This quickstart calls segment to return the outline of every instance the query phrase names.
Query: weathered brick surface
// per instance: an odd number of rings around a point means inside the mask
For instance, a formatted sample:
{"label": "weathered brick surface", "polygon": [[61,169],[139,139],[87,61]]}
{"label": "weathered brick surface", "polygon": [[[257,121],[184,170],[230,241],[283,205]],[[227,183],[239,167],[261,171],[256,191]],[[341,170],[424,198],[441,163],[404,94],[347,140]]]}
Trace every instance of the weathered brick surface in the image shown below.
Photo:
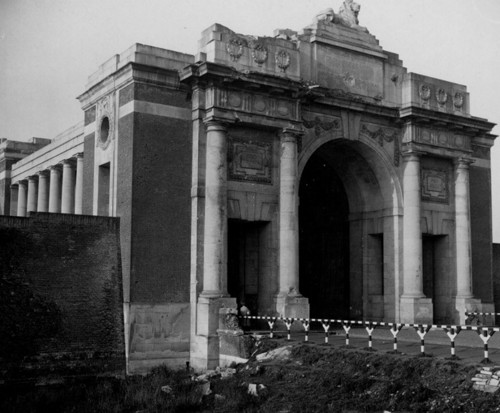
{"label": "weathered brick surface", "polygon": [[131,235],[132,240],[131,265],[131,301],[145,303],[180,303],[189,301],[190,247],[190,193],[191,171],[191,140],[186,138],[190,133],[190,125],[188,121],[150,115],[134,113],[133,166],[133,186],[132,195],[133,211]]}
{"label": "weathered brick surface", "polygon": [[470,202],[471,224],[472,256],[473,289],[474,295],[486,303],[493,303],[492,257],[492,222],[491,199],[491,179],[490,170],[471,166],[470,171]]}
{"label": "weathered brick surface", "polygon": [[123,373],[125,368],[125,351],[123,335],[123,313],[119,234],[119,219],[115,218],[39,213],[28,218],[0,217],[0,267],[2,271],[0,298],[0,345],[2,357],[0,362],[3,379],[38,379],[51,375],[66,376]]}

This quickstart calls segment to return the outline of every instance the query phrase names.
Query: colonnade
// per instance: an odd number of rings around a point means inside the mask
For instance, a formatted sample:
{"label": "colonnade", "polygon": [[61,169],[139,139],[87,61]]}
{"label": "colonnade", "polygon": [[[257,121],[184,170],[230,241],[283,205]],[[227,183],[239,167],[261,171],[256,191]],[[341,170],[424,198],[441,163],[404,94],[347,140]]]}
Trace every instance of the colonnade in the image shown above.
{"label": "colonnade", "polygon": [[[82,214],[83,188],[83,153],[79,153],[74,156],[44,170],[39,171],[25,179],[15,182],[12,186],[17,188],[17,206],[16,215],[20,217],[25,217],[30,212],[68,213],[69,214]],[[16,191],[10,191],[14,195]]]}

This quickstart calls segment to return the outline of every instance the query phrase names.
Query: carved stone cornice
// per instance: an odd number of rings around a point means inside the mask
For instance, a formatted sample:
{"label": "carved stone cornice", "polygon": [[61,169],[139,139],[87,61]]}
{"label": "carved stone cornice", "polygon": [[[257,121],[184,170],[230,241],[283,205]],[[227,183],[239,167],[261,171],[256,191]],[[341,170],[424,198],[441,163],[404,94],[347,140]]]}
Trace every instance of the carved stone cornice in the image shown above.
{"label": "carved stone cornice", "polygon": [[[406,124],[419,125],[428,125],[429,127],[442,128],[459,131],[468,136],[476,136],[488,134],[493,128],[496,125],[481,118],[469,116],[463,116],[440,112],[415,106],[409,106],[399,110],[400,117]],[[495,135],[489,135],[494,139]]]}

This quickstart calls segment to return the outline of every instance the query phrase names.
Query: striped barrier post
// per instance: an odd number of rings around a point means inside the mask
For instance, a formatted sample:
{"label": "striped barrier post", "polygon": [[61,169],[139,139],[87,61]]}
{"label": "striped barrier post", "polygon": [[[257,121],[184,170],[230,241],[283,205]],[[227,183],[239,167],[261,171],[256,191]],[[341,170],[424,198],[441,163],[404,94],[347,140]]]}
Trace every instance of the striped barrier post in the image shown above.
{"label": "striped barrier post", "polygon": [[270,328],[270,338],[272,339],[274,336],[274,327],[276,319],[274,316],[274,318],[270,317],[267,317],[267,321]]}
{"label": "striped barrier post", "polygon": [[393,336],[394,341],[393,342],[393,348],[392,353],[398,353],[397,340],[397,336],[403,327],[403,324],[397,323],[392,324],[392,325],[390,330]]}
{"label": "striped barrier post", "polygon": [[446,333],[450,339],[450,353],[451,351],[450,359],[454,360],[458,360],[459,359],[456,355],[455,344],[455,339],[462,329],[460,326],[450,326],[449,328],[447,327],[443,327],[443,329]]}
{"label": "striped barrier post", "polygon": [[367,331],[368,337],[368,350],[370,351],[374,351],[372,342],[373,342],[372,338],[372,334],[375,328],[375,326],[372,322],[368,322],[368,324],[367,326],[365,321],[365,330]]}
{"label": "striped barrier post", "polygon": [[330,320],[321,320],[321,322],[325,332],[324,344],[329,344],[329,334],[330,324]]}
{"label": "striped barrier post", "polygon": [[495,331],[494,329],[489,330],[488,328],[483,328],[481,329],[477,329],[476,331],[479,336],[483,342],[484,344],[484,359],[480,362],[483,364],[490,364],[491,362],[489,359],[488,342],[490,338],[494,335]]}
{"label": "striped barrier post", "polygon": [[416,331],[420,338],[421,344],[420,349],[421,347],[421,351],[420,356],[425,357],[426,356],[425,351],[425,345],[424,338],[427,333],[432,327],[432,325],[414,325],[414,327]]}
{"label": "striped barrier post", "polygon": [[310,321],[307,319],[300,319],[301,322],[305,331],[304,342],[308,343],[309,341],[309,333]]}
{"label": "striped barrier post", "polygon": [[345,320],[341,322],[346,334],[345,345],[348,346],[349,346],[350,342],[349,337],[349,332],[351,328],[351,323]]}
{"label": "striped barrier post", "polygon": [[284,321],[287,328],[287,340],[290,341],[291,339],[291,327],[294,321],[294,319],[292,318],[285,318]]}

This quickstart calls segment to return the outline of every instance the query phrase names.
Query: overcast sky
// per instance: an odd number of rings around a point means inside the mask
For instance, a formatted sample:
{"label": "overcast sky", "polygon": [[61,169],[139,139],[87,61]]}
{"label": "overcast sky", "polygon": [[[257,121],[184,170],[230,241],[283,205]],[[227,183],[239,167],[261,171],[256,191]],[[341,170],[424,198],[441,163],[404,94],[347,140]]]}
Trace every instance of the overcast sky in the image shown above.
{"label": "overcast sky", "polygon": [[[122,52],[134,43],[141,43],[192,54],[196,53],[200,32],[216,21],[241,34],[271,36],[275,28],[288,28],[299,31],[310,23],[317,12],[328,7],[338,10],[343,0],[63,0],[0,0],[0,137],[24,141],[34,136],[51,138],[83,119],[76,97],[82,93],[88,76],[113,55]],[[427,75],[466,85],[470,94],[471,114],[500,124],[500,0],[357,0],[361,4],[360,23],[376,36],[385,50],[398,53],[408,71]],[[500,155],[500,138],[492,153],[492,164],[494,207],[494,240],[500,243],[500,192]],[[495,127],[494,134],[500,134],[500,127]]]}

